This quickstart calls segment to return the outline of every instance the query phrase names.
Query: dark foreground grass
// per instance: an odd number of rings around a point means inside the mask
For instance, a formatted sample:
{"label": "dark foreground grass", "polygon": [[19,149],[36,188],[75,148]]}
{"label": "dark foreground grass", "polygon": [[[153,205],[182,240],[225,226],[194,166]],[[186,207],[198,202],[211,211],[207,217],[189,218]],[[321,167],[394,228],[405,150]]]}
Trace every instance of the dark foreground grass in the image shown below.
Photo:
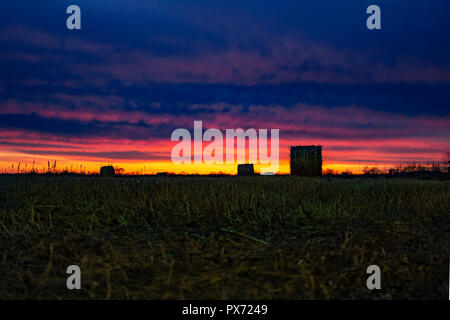
{"label": "dark foreground grass", "polygon": [[[0,176],[0,298],[90,299],[319,299],[448,299],[450,231],[450,183],[446,181],[367,179],[342,180],[287,177],[171,178],[97,178]],[[382,290],[369,291],[366,286],[366,268],[373,264],[380,265],[382,272]],[[80,266],[82,273],[82,291],[66,289],[66,268],[73,264]]]}

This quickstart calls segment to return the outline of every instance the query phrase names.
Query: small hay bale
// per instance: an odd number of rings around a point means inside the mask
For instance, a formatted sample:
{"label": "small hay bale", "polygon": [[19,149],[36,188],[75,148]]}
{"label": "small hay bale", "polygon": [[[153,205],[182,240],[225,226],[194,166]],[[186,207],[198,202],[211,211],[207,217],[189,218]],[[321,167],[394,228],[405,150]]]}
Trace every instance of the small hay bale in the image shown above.
{"label": "small hay bale", "polygon": [[238,176],[253,176],[254,174],[254,165],[252,164],[239,164],[238,167]]}
{"label": "small hay bale", "polygon": [[113,166],[102,166],[100,170],[100,176],[105,177],[114,177],[115,175],[115,171]]}

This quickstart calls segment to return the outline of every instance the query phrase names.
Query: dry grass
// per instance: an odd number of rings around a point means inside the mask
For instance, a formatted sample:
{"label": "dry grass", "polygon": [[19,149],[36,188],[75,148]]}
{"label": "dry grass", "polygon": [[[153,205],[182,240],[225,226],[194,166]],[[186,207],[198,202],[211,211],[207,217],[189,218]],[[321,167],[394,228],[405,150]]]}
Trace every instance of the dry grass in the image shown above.
{"label": "dry grass", "polygon": [[[449,182],[412,180],[301,178],[292,177],[164,178],[136,177],[117,178],[0,176],[0,299],[241,299],[361,299],[448,298],[448,264],[450,241]],[[382,291],[373,292],[366,289],[366,267],[377,263],[382,269]],[[66,290],[66,267],[72,264],[80,265],[82,272],[82,291]]]}

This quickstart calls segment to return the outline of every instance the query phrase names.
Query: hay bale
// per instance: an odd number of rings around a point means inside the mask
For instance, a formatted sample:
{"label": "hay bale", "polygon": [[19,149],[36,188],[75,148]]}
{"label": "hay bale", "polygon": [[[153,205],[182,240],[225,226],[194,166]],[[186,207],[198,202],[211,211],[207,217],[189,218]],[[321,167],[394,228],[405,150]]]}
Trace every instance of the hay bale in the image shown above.
{"label": "hay bale", "polygon": [[308,176],[322,176],[322,146],[296,146],[291,148],[290,157],[290,165],[291,175]]}
{"label": "hay bale", "polygon": [[253,176],[254,174],[254,165],[252,164],[239,164],[238,167],[238,176]]}
{"label": "hay bale", "polygon": [[113,166],[102,166],[100,170],[100,176],[105,177],[114,177],[115,175],[115,171]]}

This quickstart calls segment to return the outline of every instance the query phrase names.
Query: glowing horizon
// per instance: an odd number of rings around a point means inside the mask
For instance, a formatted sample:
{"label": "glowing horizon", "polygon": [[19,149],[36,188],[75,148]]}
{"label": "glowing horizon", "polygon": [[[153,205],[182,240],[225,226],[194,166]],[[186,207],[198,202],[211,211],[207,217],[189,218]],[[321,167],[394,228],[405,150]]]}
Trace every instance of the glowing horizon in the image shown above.
{"label": "glowing horizon", "polygon": [[[73,150],[75,144],[68,148],[58,142],[53,142],[53,147],[58,146],[56,151],[50,147],[37,147],[30,143],[25,152],[14,152],[0,147],[0,173],[17,173],[19,163],[23,172],[30,172],[33,168],[40,172],[47,172],[50,166],[51,171],[56,160],[56,171],[98,173],[101,166],[112,165],[117,169],[123,169],[125,174],[155,174],[159,172],[165,172],[177,174],[216,174],[221,173],[233,175],[237,173],[237,161],[233,164],[174,164],[170,159],[170,153],[173,146],[178,143],[165,140],[159,142],[159,147],[147,145],[143,142],[137,143],[124,142],[100,144],[92,143],[88,148],[82,145],[77,148],[84,151],[78,152]],[[376,167],[381,170],[409,165],[413,163],[440,162],[445,161],[445,154],[438,150],[445,147],[445,142],[436,144],[435,152],[425,154],[419,151],[414,153],[415,148],[419,148],[416,143],[410,148],[406,154],[394,154],[384,151],[406,146],[405,141],[399,141],[391,141],[387,144],[375,143],[363,152],[357,151],[365,148],[352,146],[348,142],[338,141],[333,145],[322,144],[323,171],[332,170],[337,173],[348,171],[356,174],[361,173],[365,167]],[[294,145],[291,140],[280,140],[280,160],[278,174],[290,174],[289,157],[289,147]],[[145,151],[157,156],[157,160],[132,159],[133,153],[139,145]],[[126,158],[120,159],[108,158],[96,159],[92,156],[102,154],[101,150],[108,150],[112,155],[119,154]],[[256,162],[254,172],[259,172],[262,167],[267,167]],[[248,163],[248,149],[246,151],[246,163]],[[210,142],[203,142],[204,149]],[[311,145],[315,143],[304,143],[300,145]],[[364,157],[372,159],[371,161],[362,159]],[[92,155],[91,150],[97,151]]]}
{"label": "glowing horizon", "polygon": [[[100,2],[80,0],[82,9],[90,13],[85,16],[86,29],[68,30],[64,22],[65,4],[42,0],[26,6],[11,1],[3,6],[4,17],[0,22],[0,171],[5,172],[21,163],[29,169],[33,162],[41,170],[56,160],[58,169],[63,170],[83,166],[96,173],[102,164],[113,164],[129,173],[137,171],[187,173],[236,172],[236,165],[172,165],[170,154],[174,144],[169,139],[174,129],[184,128],[192,132],[194,120],[202,120],[204,129],[280,129],[280,173],[289,173],[289,147],[300,145],[323,145],[323,170],[360,172],[365,166],[385,168],[416,163],[446,161],[450,150],[450,43],[450,20],[442,19],[432,24],[421,25],[420,35],[403,26],[422,19],[418,14],[425,11],[440,17],[443,11],[415,0],[411,2],[421,10],[400,10],[403,4],[395,1],[386,6],[383,21],[388,28],[380,30],[368,30],[364,22],[365,10],[362,5],[346,5],[333,1],[304,4],[294,1],[285,6],[273,1],[260,0],[257,5],[243,2],[236,6],[221,0],[203,3],[199,12],[196,1],[169,2],[165,1],[129,3],[115,1],[107,10]],[[327,16],[327,24],[311,16]],[[62,17],[55,18],[56,12],[62,12]],[[431,43],[440,44],[437,51]]]}

